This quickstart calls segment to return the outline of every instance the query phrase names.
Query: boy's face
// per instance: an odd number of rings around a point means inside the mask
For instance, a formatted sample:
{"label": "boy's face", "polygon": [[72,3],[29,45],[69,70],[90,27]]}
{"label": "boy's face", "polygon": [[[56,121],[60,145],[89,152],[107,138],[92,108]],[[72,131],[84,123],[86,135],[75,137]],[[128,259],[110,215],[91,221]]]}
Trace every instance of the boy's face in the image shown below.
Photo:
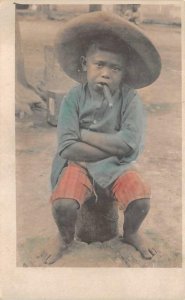
{"label": "boy's face", "polygon": [[89,49],[87,56],[82,58],[82,64],[83,70],[87,72],[87,79],[88,83],[92,89],[99,93],[102,93],[102,87],[105,83],[109,88],[112,94],[120,88],[120,85],[124,77],[126,69],[126,59],[124,59],[123,55],[110,52],[106,50],[94,49],[93,50]]}

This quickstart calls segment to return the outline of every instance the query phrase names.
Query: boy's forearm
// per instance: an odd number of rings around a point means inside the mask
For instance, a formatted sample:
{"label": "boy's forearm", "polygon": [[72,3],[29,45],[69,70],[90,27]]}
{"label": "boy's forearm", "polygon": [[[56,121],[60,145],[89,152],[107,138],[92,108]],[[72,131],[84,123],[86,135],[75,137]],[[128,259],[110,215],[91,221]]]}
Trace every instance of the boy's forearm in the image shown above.
{"label": "boy's forearm", "polygon": [[68,147],[61,153],[61,157],[72,161],[77,161],[94,162],[110,157],[110,154],[106,152],[101,150],[96,147],[89,145],[83,142],[76,142]]}
{"label": "boy's forearm", "polygon": [[99,149],[103,151],[107,151],[110,155],[120,157],[118,156],[128,155],[128,154],[131,150],[131,148],[115,134],[111,134],[95,132],[84,129],[82,129],[81,132],[81,137],[82,141]]}

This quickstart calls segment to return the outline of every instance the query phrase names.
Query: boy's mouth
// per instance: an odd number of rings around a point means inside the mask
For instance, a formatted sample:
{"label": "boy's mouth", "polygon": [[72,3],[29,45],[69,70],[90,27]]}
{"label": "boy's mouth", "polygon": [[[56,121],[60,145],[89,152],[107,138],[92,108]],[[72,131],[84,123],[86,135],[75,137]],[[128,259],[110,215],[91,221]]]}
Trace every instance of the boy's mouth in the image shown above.
{"label": "boy's mouth", "polygon": [[109,87],[107,83],[103,82],[99,82],[96,84],[99,88],[103,89],[104,85],[105,86]]}

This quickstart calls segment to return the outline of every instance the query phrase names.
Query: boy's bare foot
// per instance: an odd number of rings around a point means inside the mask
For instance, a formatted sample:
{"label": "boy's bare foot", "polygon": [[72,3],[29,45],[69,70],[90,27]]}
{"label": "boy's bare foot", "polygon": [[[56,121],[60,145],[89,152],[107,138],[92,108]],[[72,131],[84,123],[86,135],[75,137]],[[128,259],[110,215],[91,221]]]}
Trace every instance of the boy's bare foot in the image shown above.
{"label": "boy's bare foot", "polygon": [[61,258],[66,251],[68,249],[69,245],[64,244],[61,239],[60,236],[57,236],[57,238],[53,239],[50,240],[48,247],[47,253],[44,258],[43,261],[45,264],[52,264],[54,263]]}
{"label": "boy's bare foot", "polygon": [[153,248],[149,248],[144,245],[145,244],[141,237],[137,234],[139,233],[136,233],[132,234],[128,234],[125,236],[124,234],[122,241],[125,243],[132,245],[137,250],[141,253],[142,257],[146,259],[152,259],[155,254],[156,256],[157,251]]}
{"label": "boy's bare foot", "polygon": [[67,248],[67,247],[65,248],[61,248],[57,250],[56,251],[56,252],[52,254],[48,254],[44,260],[44,263],[47,264],[52,264],[54,263],[62,257],[65,252],[65,251]]}

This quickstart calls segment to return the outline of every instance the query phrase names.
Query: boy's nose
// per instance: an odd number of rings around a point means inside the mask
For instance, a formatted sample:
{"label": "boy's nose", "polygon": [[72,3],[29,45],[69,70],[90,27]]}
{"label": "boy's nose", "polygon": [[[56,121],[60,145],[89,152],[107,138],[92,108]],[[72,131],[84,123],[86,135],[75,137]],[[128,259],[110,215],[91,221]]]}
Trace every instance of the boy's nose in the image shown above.
{"label": "boy's nose", "polygon": [[106,68],[105,67],[102,71],[102,75],[101,73],[102,78],[109,79],[110,77],[110,73],[108,69]]}
{"label": "boy's nose", "polygon": [[106,74],[107,75],[102,75],[102,78],[107,79],[111,78],[110,77],[110,76]]}

